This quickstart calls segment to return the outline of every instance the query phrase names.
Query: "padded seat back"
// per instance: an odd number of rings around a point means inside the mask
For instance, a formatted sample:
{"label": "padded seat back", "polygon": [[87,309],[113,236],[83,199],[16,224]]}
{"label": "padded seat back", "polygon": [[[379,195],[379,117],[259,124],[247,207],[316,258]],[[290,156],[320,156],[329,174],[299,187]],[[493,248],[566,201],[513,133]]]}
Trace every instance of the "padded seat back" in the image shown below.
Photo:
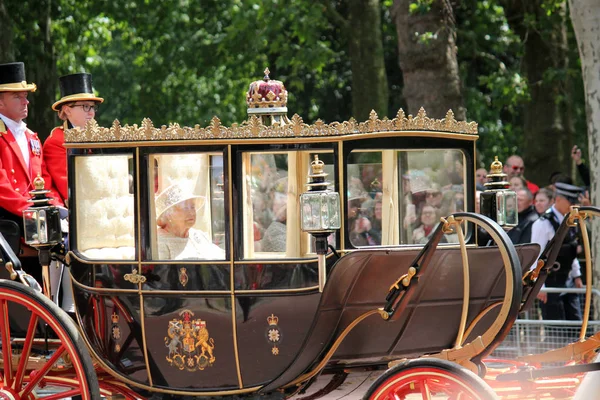
{"label": "padded seat back", "polygon": [[130,191],[130,180],[128,164],[128,158],[124,156],[96,156],[92,157],[75,157],[76,167],[77,247],[80,253],[91,259],[120,259],[131,260],[135,259],[134,221],[134,198]]}

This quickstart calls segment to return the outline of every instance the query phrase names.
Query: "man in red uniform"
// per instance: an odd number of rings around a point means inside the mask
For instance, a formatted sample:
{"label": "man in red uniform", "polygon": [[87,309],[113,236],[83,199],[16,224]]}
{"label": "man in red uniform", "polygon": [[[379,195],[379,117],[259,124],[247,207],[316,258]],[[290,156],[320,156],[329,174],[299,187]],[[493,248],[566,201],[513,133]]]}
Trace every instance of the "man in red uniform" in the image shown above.
{"label": "man in red uniform", "polygon": [[[21,228],[21,236],[23,236],[23,221],[22,212],[31,205],[29,191],[34,189],[33,182],[36,177],[42,174],[42,146],[37,134],[28,129],[23,120],[28,116],[28,93],[36,90],[36,85],[26,83],[24,64],[19,62],[4,64],[0,64],[0,219],[15,221]],[[45,185],[53,192],[48,195],[54,198],[53,203],[57,205],[63,205],[50,184]]]}

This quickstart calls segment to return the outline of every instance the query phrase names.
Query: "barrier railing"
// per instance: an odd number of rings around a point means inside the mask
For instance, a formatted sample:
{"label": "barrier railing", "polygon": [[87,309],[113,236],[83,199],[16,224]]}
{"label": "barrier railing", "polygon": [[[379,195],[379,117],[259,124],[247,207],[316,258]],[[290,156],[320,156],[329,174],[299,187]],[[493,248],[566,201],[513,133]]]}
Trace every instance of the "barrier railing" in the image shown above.
{"label": "barrier railing", "polygon": [[[582,321],[564,320],[543,320],[539,301],[536,301],[533,307],[519,316],[505,340],[496,348],[490,357],[497,358],[514,358],[532,354],[537,354],[560,348],[579,339],[580,330],[582,325]],[[583,313],[586,288],[544,288],[540,291],[547,293],[576,293]],[[589,319],[586,337],[600,331],[600,320]],[[600,290],[592,288],[592,297],[600,296]],[[592,309],[591,318],[594,314]],[[594,303],[592,300],[592,308]]]}

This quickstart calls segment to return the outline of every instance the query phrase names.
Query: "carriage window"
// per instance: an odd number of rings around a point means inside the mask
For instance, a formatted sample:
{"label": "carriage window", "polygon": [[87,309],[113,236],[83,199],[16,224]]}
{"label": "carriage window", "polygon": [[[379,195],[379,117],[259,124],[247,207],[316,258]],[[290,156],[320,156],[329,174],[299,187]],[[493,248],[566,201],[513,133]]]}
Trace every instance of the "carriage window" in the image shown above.
{"label": "carriage window", "polygon": [[112,260],[118,259],[131,260],[135,259],[134,218],[134,197],[130,190],[133,180],[130,171],[130,161],[132,157],[128,155],[119,155],[115,156],[93,156],[75,157],[75,185],[77,224],[77,250],[89,259]]}
{"label": "carriage window", "polygon": [[[354,151],[350,154],[347,170],[347,199],[347,231],[352,245],[356,247],[382,245],[405,244],[425,244],[439,223],[440,218],[465,209],[465,183],[466,170],[463,152],[456,150],[436,150],[401,151],[395,150],[373,151]],[[446,235],[441,242],[457,242],[457,236]]]}
{"label": "carriage window", "polygon": [[157,154],[149,157],[151,187],[154,192],[151,196],[150,220],[154,222],[155,229],[151,230],[152,260],[196,260],[200,259],[215,260],[225,260],[225,207],[223,185],[223,159],[221,154],[198,153],[192,154]]}
{"label": "carriage window", "polygon": [[[243,155],[244,181],[243,219],[244,227],[244,258],[272,258],[287,257],[292,258],[303,257],[313,252],[314,245],[309,234],[301,232],[299,220],[299,197],[306,189],[306,183],[310,163],[316,153],[301,151],[292,152],[262,153],[247,153]],[[333,153],[319,153],[319,158],[324,161],[329,183],[334,181],[333,164],[334,166]]]}

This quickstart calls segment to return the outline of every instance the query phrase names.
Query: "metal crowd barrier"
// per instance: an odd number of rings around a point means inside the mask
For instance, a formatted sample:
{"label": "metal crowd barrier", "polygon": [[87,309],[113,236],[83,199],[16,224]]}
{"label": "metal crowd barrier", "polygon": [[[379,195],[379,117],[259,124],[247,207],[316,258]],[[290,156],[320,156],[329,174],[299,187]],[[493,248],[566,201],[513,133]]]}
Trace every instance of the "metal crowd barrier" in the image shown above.
{"label": "metal crowd barrier", "polygon": [[[558,320],[543,320],[539,301],[536,299],[534,307],[525,312],[521,313],[504,341],[492,353],[491,358],[507,358],[511,359],[530,354],[538,354],[563,347],[568,344],[578,340],[582,323],[581,321]],[[552,293],[574,293],[578,294],[582,312],[584,307],[585,288],[543,288],[541,292]],[[592,301],[592,311],[586,334],[587,337],[600,331],[600,320],[594,320],[594,306],[596,302]],[[600,299],[600,290],[592,288],[592,299],[596,298]]]}

